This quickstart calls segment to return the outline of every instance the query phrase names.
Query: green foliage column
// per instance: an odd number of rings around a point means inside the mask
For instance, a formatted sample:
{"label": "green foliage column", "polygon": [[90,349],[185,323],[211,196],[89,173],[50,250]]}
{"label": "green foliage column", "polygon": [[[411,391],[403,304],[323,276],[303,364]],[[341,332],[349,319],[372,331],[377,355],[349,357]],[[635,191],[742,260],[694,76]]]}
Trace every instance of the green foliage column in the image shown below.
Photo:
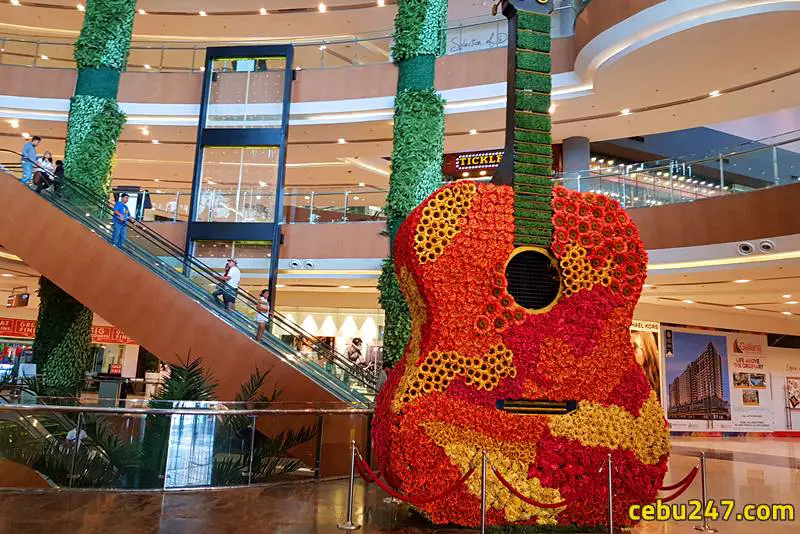
{"label": "green foliage column", "polygon": [[[409,213],[441,185],[444,142],[444,102],[434,88],[435,66],[436,58],[445,53],[445,33],[447,18],[447,0],[399,0],[395,26],[395,42],[392,49],[393,59],[399,70],[399,75],[394,118],[394,144],[392,156],[392,171],[386,207],[388,233],[392,244],[399,226]],[[385,312],[384,359],[393,363],[401,358],[409,337],[411,324],[409,311],[395,275],[392,255],[384,262],[379,284],[380,302]]]}
{"label": "green foliage column", "polygon": [[[126,69],[134,21],[136,0],[87,0],[83,27],[75,47],[75,58],[78,69],[76,88],[70,104],[65,152],[65,183],[79,183],[104,196],[109,193],[116,146],[126,119],[125,115],[119,110],[116,100],[121,72]],[[75,392],[79,389],[91,350],[91,312],[51,282],[43,278],[40,283],[41,303],[34,352],[48,385]],[[68,185],[64,189],[66,195],[71,194]]]}

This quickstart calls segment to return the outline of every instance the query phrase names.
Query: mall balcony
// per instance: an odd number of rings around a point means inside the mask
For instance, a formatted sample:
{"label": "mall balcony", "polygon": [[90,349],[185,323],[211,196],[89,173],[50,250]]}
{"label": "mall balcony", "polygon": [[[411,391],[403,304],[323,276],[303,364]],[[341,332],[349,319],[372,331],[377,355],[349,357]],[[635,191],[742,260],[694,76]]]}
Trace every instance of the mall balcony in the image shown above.
{"label": "mall balcony", "polygon": [[[0,514],[0,532],[276,532],[332,532],[349,520],[367,532],[442,532],[395,497],[408,496],[378,471],[372,435],[386,324],[377,282],[390,249],[385,208],[392,170],[397,67],[391,62],[396,1],[256,2],[139,1],[127,69],[121,74],[118,101],[128,120],[119,139],[109,198],[74,183],[38,194],[20,182],[22,143],[36,135],[56,159],[64,159],[70,101],[76,85],[75,43],[87,9],[84,2],[10,0],[0,4],[0,199],[0,290],[9,296],[0,320],[0,481],[7,505]],[[664,486],[683,487],[678,504],[703,498],[800,505],[796,476],[800,399],[800,107],[800,71],[792,51],[800,48],[798,0],[640,0],[557,0],[551,19],[553,181],[569,190],[606,196],[620,203],[635,223],[649,256],[647,281],[634,314],[630,338],[670,424],[672,453]],[[508,34],[505,18],[491,15],[491,2],[449,2],[445,54],[436,61],[435,87],[446,101],[442,182],[490,182],[505,155]],[[80,394],[67,398],[50,394],[34,361],[40,278],[50,280],[93,311],[92,354]],[[233,311],[211,298],[230,257],[242,273]],[[124,191],[133,217],[124,247],[112,246],[111,207]],[[684,521],[644,521],[632,531],[677,533],[693,528]],[[259,339],[259,294],[268,288],[271,314]],[[796,532],[796,521],[778,519],[756,525],[775,532]],[[752,532],[754,523],[734,521],[716,524],[727,532]],[[364,341],[355,359],[350,351],[356,338]]]}

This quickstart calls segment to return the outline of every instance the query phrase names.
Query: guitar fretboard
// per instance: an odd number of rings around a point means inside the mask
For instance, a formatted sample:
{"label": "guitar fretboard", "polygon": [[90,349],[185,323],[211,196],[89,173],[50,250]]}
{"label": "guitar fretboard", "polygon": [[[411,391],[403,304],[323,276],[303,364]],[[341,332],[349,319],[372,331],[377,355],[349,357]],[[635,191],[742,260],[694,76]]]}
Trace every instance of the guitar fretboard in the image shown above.
{"label": "guitar fretboard", "polygon": [[509,46],[515,46],[514,54],[516,65],[514,79],[507,82],[514,85],[515,100],[513,129],[514,152],[513,165],[514,174],[513,185],[515,196],[515,239],[517,246],[532,245],[549,247],[552,240],[551,204],[552,186],[552,148],[550,106],[551,100],[550,16],[518,10],[517,15],[516,43],[509,42]]}

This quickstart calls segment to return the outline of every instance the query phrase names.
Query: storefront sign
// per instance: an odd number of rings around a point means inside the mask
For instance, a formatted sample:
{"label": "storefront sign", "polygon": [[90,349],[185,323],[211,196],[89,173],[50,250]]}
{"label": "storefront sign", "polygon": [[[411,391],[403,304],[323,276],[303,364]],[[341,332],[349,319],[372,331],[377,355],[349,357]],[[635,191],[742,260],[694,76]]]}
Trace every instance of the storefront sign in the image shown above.
{"label": "storefront sign", "polygon": [[[24,319],[18,319],[0,318],[0,337],[6,337],[30,339],[34,338],[36,327],[36,321]],[[110,326],[92,326],[92,342],[99,344],[125,344],[132,345],[137,344],[136,341],[126,335],[117,328]]]}
{"label": "storefront sign", "polygon": [[456,159],[456,170],[487,169],[496,168],[502,161],[504,152],[500,150],[498,151],[483,152],[464,154],[458,155]]}

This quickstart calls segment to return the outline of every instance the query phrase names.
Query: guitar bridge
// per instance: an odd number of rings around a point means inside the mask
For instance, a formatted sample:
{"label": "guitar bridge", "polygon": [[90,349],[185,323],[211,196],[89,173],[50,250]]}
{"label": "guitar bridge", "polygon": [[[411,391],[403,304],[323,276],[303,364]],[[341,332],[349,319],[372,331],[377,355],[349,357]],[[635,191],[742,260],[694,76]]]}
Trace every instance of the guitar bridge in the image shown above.
{"label": "guitar bridge", "polygon": [[496,402],[496,409],[512,413],[526,415],[565,415],[576,411],[578,407],[577,401],[573,400],[565,401],[554,401],[543,399],[536,400],[518,399],[501,399]]}

